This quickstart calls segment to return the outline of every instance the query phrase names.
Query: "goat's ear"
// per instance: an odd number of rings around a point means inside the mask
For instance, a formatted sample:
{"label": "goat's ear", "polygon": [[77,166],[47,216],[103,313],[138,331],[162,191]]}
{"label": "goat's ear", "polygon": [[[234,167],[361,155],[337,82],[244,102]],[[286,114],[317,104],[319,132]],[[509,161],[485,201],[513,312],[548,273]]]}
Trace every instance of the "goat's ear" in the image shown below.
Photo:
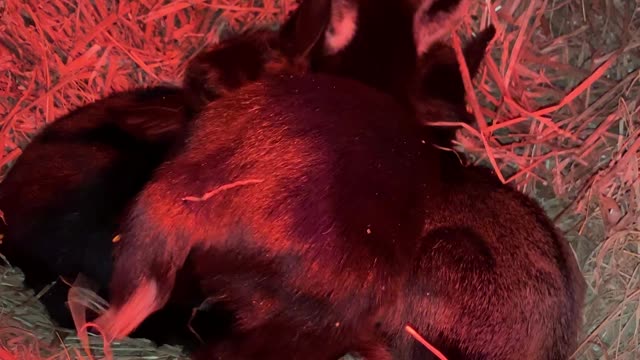
{"label": "goat's ear", "polygon": [[497,32],[493,25],[490,25],[481,31],[472,39],[467,43],[464,49],[464,55],[471,78],[473,79],[476,75],[486,55],[486,51],[490,42],[491,42]]}
{"label": "goat's ear", "polygon": [[303,0],[299,6],[290,16],[281,28],[280,33],[281,40],[289,46],[289,54],[295,56],[305,56],[318,44],[319,40],[323,41],[323,54],[330,55],[337,53],[348,45],[355,34],[357,26],[358,10],[357,0]]}
{"label": "goat's ear", "polygon": [[357,29],[359,8],[358,10],[358,0],[333,0],[332,3],[330,21],[324,37],[324,54],[328,55],[332,55],[337,53],[349,45],[355,35]]}
{"label": "goat's ear", "polygon": [[332,0],[302,0],[299,6],[294,10],[281,27],[279,33],[285,51],[291,56],[306,56],[322,37],[325,33],[329,25],[331,14]]}
{"label": "goat's ear", "polygon": [[413,27],[414,39],[418,56],[421,56],[427,52],[433,44],[443,40],[448,35],[456,28],[461,20],[468,12],[469,4],[469,0],[421,0],[414,15]]}

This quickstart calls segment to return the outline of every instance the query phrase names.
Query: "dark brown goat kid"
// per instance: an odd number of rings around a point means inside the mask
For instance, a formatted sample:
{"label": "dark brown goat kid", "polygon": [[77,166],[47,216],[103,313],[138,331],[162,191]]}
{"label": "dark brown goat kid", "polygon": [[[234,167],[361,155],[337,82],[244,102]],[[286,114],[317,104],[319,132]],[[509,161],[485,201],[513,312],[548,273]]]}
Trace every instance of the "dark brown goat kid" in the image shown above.
{"label": "dark brown goat kid", "polygon": [[[68,285],[81,273],[102,298],[111,299],[107,290],[112,270],[112,239],[119,233],[121,221],[131,203],[159,165],[181,146],[187,125],[202,106],[192,94],[203,92],[198,85],[187,81],[185,89],[163,86],[120,92],[79,108],[56,120],[34,138],[0,186],[0,208],[4,213],[7,224],[1,224],[4,237],[0,249],[12,265],[18,266],[25,274],[25,284],[38,292],[55,283],[40,299],[50,315],[61,327],[73,328],[74,324],[67,303]],[[245,74],[252,74],[256,66],[264,66],[275,72],[276,62],[283,61],[282,65],[301,61],[319,36],[314,34],[323,30],[325,25],[311,21],[300,24],[293,15],[280,31],[259,31],[249,34],[241,34],[229,40],[217,50],[222,58],[236,59],[219,65],[227,78]],[[191,346],[200,343],[187,326],[193,310],[203,299],[196,284],[192,286],[187,266],[180,274],[180,285],[168,305],[148,319],[131,335],[148,338],[157,343],[173,343]],[[227,311],[214,307],[204,314],[200,313],[195,325],[201,337],[218,337],[228,332],[230,316]],[[242,86],[244,82],[222,81],[217,84],[220,96]],[[263,34],[279,52],[277,56],[257,42],[255,34]],[[247,52],[251,55],[264,53],[265,63],[239,62]],[[320,3],[308,1],[298,11],[322,12],[312,7]],[[317,20],[328,21],[328,13]]]}
{"label": "dark brown goat kid", "polygon": [[[154,169],[173,153],[184,137],[186,127],[192,116],[187,110],[187,96],[181,88],[161,86],[116,93],[75,110],[55,121],[34,138],[0,185],[0,206],[6,222],[1,224],[4,237],[0,249],[11,264],[20,268],[25,273],[25,284],[38,292],[53,284],[40,298],[52,318],[61,327],[74,328],[72,317],[66,304],[69,287],[65,282],[72,283],[80,273],[90,281],[93,289],[104,298],[109,299],[107,290],[112,270],[112,240],[118,233],[121,220],[131,202],[149,179]],[[179,291],[182,303],[174,302],[149,318],[131,335],[148,338],[158,343],[197,344],[197,338],[192,335],[186,325],[199,296],[197,284],[189,285],[186,276]],[[229,317],[212,309],[210,321],[229,322]],[[211,335],[223,335],[224,331]]]}
{"label": "dark brown goat kid", "polygon": [[[111,339],[125,336],[150,314],[163,307],[170,298],[179,270],[189,258],[203,291],[235,311],[237,320],[231,337],[220,343],[211,343],[193,356],[197,359],[335,359],[348,352],[356,352],[368,359],[428,359],[433,355],[403,331],[408,322],[450,359],[567,359],[575,348],[585,284],[569,246],[535,202],[496,179],[487,169],[461,166],[456,156],[432,148],[433,136],[413,109],[402,105],[407,78],[395,85],[395,78],[381,71],[382,81],[348,68],[343,53],[344,74],[268,75],[207,105],[195,121],[182,151],[161,166],[133,206],[118,247],[111,289],[113,307],[97,321]],[[464,112],[462,99],[427,94],[418,103],[433,116]],[[361,26],[370,20],[365,10],[375,2],[352,3],[336,0],[333,4],[349,5],[342,11],[333,7],[331,24],[341,24],[356,9]],[[421,22],[437,4],[427,1],[413,6],[414,51],[431,48],[421,38]],[[340,36],[338,27],[331,25],[331,44],[358,44],[359,31]],[[441,85],[427,82],[425,92]],[[488,40],[482,34],[476,38],[486,46]]]}

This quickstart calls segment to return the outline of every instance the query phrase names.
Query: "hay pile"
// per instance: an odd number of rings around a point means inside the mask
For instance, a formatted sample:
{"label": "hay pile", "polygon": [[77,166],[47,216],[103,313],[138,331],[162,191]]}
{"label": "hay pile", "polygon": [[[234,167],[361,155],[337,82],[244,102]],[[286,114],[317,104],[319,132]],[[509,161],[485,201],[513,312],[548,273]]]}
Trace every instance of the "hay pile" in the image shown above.
{"label": "hay pile", "polygon": [[[638,153],[640,146],[639,96],[640,60],[640,5],[630,0],[476,0],[474,15],[458,32],[464,36],[491,21],[499,29],[491,57],[478,80],[477,99],[470,98],[472,107],[481,112],[479,131],[463,130],[459,139],[463,148],[479,162],[495,168],[501,178],[538,199],[569,238],[589,284],[584,331],[577,359],[633,359],[640,350],[638,330],[640,307],[640,231],[637,220],[640,207],[640,191]],[[119,0],[92,1],[84,0],[0,0],[0,117],[3,154],[0,164],[4,175],[36,131],[66,112],[117,90],[165,82],[177,83],[183,70],[182,65],[206,43],[215,42],[223,34],[243,28],[278,23],[293,5],[293,0]],[[75,336],[54,329],[32,292],[21,288],[21,273],[16,269],[0,268],[0,359],[84,359]],[[115,359],[179,359],[180,349],[165,347],[157,350],[141,339],[114,344]],[[96,350],[101,349],[100,338],[93,339]]]}

